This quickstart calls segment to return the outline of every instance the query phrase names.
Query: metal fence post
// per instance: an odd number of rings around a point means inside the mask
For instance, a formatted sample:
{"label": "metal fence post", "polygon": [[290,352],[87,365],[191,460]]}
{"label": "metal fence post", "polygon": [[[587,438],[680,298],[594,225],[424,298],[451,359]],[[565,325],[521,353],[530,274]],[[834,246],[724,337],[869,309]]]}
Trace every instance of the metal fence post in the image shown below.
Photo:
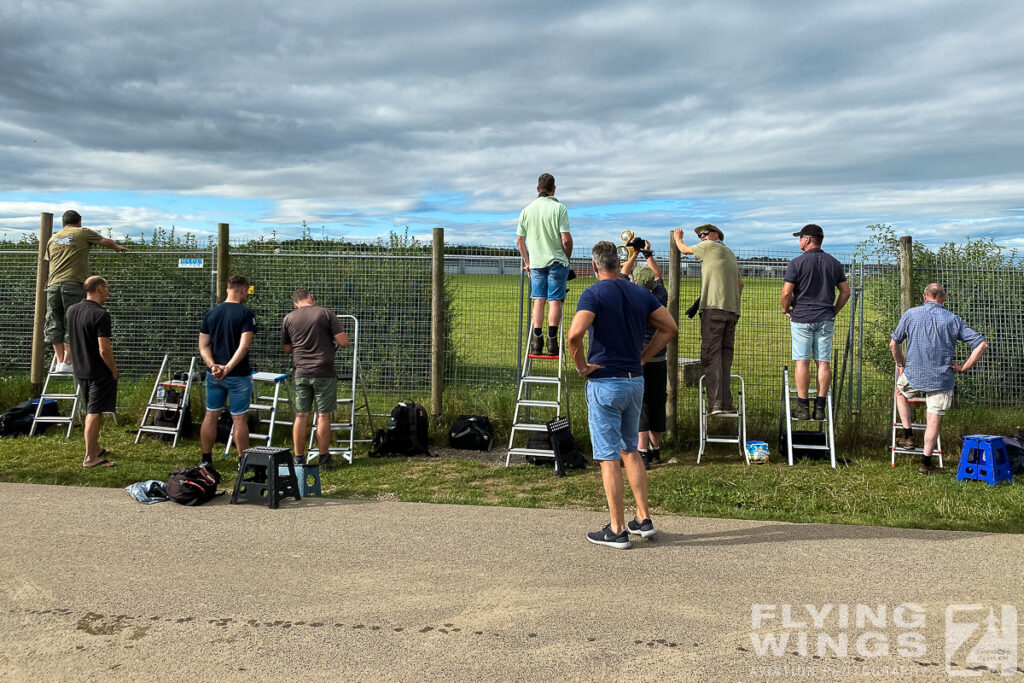
{"label": "metal fence post", "polygon": [[226,287],[229,274],[229,224],[225,223],[218,223],[217,259],[216,263],[217,273],[217,297],[220,302],[226,300]]}
{"label": "metal fence post", "polygon": [[45,289],[49,274],[49,264],[45,257],[48,243],[52,235],[53,221],[53,213],[42,213],[41,217],[37,261],[37,273],[35,293],[35,301],[30,369],[31,394],[36,395],[42,390],[44,370],[43,365],[44,346],[43,333],[46,305]]}
{"label": "metal fence post", "polygon": [[444,305],[445,301],[444,282],[444,228],[436,227],[432,232],[431,292],[431,413],[436,418],[440,417],[442,410],[443,377],[444,365]]}
{"label": "metal fence post", "polygon": [[[667,385],[666,414],[666,436],[672,439],[676,430],[677,402],[679,374],[678,351],[678,334],[668,342],[666,357]],[[669,233],[669,247],[668,270],[669,275],[668,298],[668,311],[678,325],[679,319],[679,302],[681,255],[676,246],[672,232]]]}

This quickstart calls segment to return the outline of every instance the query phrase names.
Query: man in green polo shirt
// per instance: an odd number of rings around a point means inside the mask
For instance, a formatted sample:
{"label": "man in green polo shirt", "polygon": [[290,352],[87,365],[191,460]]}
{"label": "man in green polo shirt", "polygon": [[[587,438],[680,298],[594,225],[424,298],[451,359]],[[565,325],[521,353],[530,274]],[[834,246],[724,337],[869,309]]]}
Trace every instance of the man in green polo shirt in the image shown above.
{"label": "man in green polo shirt", "polygon": [[701,361],[705,377],[705,385],[710,416],[734,411],[730,382],[736,325],[740,314],[740,304],[743,282],[739,275],[737,259],[732,251],[722,243],[724,236],[722,230],[710,223],[694,228],[701,242],[690,248],[682,240],[682,229],[678,228],[673,232],[677,247],[682,254],[694,256],[702,262],[700,310],[701,320]]}
{"label": "man in green polo shirt", "polygon": [[[523,269],[529,274],[531,281],[531,296],[533,300],[532,317],[532,333],[528,353],[537,354],[558,355],[557,331],[562,317],[562,308],[566,292],[566,284],[573,245],[566,208],[554,196],[556,188],[554,177],[547,172],[539,176],[537,189],[538,197],[520,213],[517,230],[517,247],[523,260]],[[545,305],[548,301],[548,336],[546,346],[541,335]]]}
{"label": "man in green polo shirt", "polygon": [[68,331],[65,325],[65,312],[69,307],[85,298],[84,282],[89,276],[88,256],[91,246],[95,244],[120,252],[126,252],[127,248],[81,225],[81,216],[77,211],[69,210],[62,215],[62,229],[51,237],[46,248],[45,257],[49,264],[49,274],[46,291],[47,306],[44,327],[44,341],[53,345],[57,372],[71,372],[72,368],[68,340]]}

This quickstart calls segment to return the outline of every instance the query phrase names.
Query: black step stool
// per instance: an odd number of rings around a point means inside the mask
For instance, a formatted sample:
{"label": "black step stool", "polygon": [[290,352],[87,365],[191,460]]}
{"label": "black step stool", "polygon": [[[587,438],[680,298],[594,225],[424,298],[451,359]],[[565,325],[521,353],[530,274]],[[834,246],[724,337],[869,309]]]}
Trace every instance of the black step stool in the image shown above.
{"label": "black step stool", "polygon": [[[269,508],[277,509],[282,498],[293,495],[296,500],[300,500],[300,490],[290,450],[285,448],[262,446],[247,449],[243,454],[230,503],[235,505],[240,497],[267,503]],[[283,468],[287,473],[282,475],[279,470]]]}

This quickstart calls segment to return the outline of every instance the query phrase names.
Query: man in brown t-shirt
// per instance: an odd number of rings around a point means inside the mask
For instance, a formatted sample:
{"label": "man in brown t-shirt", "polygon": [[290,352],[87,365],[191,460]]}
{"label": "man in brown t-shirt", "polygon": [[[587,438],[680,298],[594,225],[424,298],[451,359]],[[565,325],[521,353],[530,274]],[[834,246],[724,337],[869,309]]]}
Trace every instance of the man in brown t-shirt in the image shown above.
{"label": "man in brown t-shirt", "polygon": [[46,290],[46,313],[44,329],[44,342],[52,344],[57,362],[56,372],[72,372],[71,354],[68,350],[68,331],[65,325],[65,313],[69,307],[85,298],[84,282],[89,276],[88,257],[91,246],[95,244],[120,252],[126,252],[127,248],[118,244],[114,240],[102,237],[99,233],[81,226],[82,217],[77,211],[69,210],[62,215],[62,229],[51,237],[46,246],[45,257],[49,264],[49,272]]}
{"label": "man in brown t-shirt", "polygon": [[334,362],[336,345],[347,348],[349,340],[337,316],[330,310],[317,306],[313,294],[306,289],[296,289],[292,297],[295,310],[286,315],[282,324],[282,347],[285,353],[293,354],[295,391],[295,418],[293,426],[293,442],[296,461],[301,464],[305,462],[305,437],[313,404],[315,401],[318,415],[316,432],[320,466],[326,465],[330,461],[331,417],[337,403],[337,376]]}

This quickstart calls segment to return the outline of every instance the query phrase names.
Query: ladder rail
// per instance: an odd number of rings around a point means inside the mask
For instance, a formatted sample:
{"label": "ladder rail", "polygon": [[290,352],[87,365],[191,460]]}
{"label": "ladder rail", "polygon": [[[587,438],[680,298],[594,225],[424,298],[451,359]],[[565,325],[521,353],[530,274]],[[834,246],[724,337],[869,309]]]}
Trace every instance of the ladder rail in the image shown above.
{"label": "ladder rail", "polygon": [[[347,405],[349,409],[348,422],[338,423],[331,422],[332,430],[348,429],[348,448],[328,449],[331,454],[338,454],[351,464],[354,457],[354,451],[357,410],[365,406],[370,425],[371,435],[373,431],[373,425],[368,396],[366,392],[365,383],[360,382],[358,366],[359,332],[359,326],[358,319],[352,314],[342,314],[335,317],[351,319],[353,326],[353,332],[351,343],[353,352],[352,359],[352,370],[350,380],[350,394],[348,398],[338,397],[336,405]],[[319,413],[314,413],[311,423],[312,427],[310,433],[307,449],[307,454],[312,452],[316,438],[316,430],[319,418]],[[357,406],[356,401],[357,387],[362,387],[363,403]],[[340,436],[335,443],[344,443],[344,436]]]}
{"label": "ladder rail", "polygon": [[[56,373],[57,360],[55,355],[51,358],[51,362],[47,372],[29,433],[30,436],[35,436],[37,424],[68,424],[65,433],[65,439],[69,439],[73,430],[75,420],[78,415],[80,400],[79,384],[77,378],[71,373]],[[62,400],[72,401],[69,417],[57,416],[42,416],[46,400],[52,400],[56,402]],[[69,380],[73,383],[73,394],[69,395],[65,393],[50,393],[50,387],[52,379]]]}
{"label": "ladder rail", "polygon": [[[523,357],[515,407],[513,415],[505,466],[510,467],[512,455],[555,458],[554,449],[516,448],[514,445],[517,433],[523,433],[547,431],[546,423],[519,422],[532,414],[530,408],[555,409],[553,420],[563,416],[562,403],[564,397],[566,404],[565,416],[568,416],[568,391],[563,391],[563,386],[566,381],[564,356],[565,350],[565,324],[559,325],[559,344],[554,375],[533,375],[533,361],[542,358],[531,356],[528,345]],[[532,398],[532,389],[534,384],[547,385],[555,385],[555,401],[550,401]]]}
{"label": "ladder rail", "polygon": [[704,392],[706,375],[702,375],[698,382],[698,399],[699,445],[697,459],[699,465],[707,443],[738,444],[740,456],[744,458],[745,463],[749,466],[750,462],[745,446],[747,438],[746,421],[745,382],[739,374],[730,374],[730,382],[734,378],[739,379],[740,391],[738,402],[740,408],[731,413],[725,413],[715,416],[722,418],[733,418],[737,420],[736,437],[719,434],[711,435],[708,425],[708,406]]}

